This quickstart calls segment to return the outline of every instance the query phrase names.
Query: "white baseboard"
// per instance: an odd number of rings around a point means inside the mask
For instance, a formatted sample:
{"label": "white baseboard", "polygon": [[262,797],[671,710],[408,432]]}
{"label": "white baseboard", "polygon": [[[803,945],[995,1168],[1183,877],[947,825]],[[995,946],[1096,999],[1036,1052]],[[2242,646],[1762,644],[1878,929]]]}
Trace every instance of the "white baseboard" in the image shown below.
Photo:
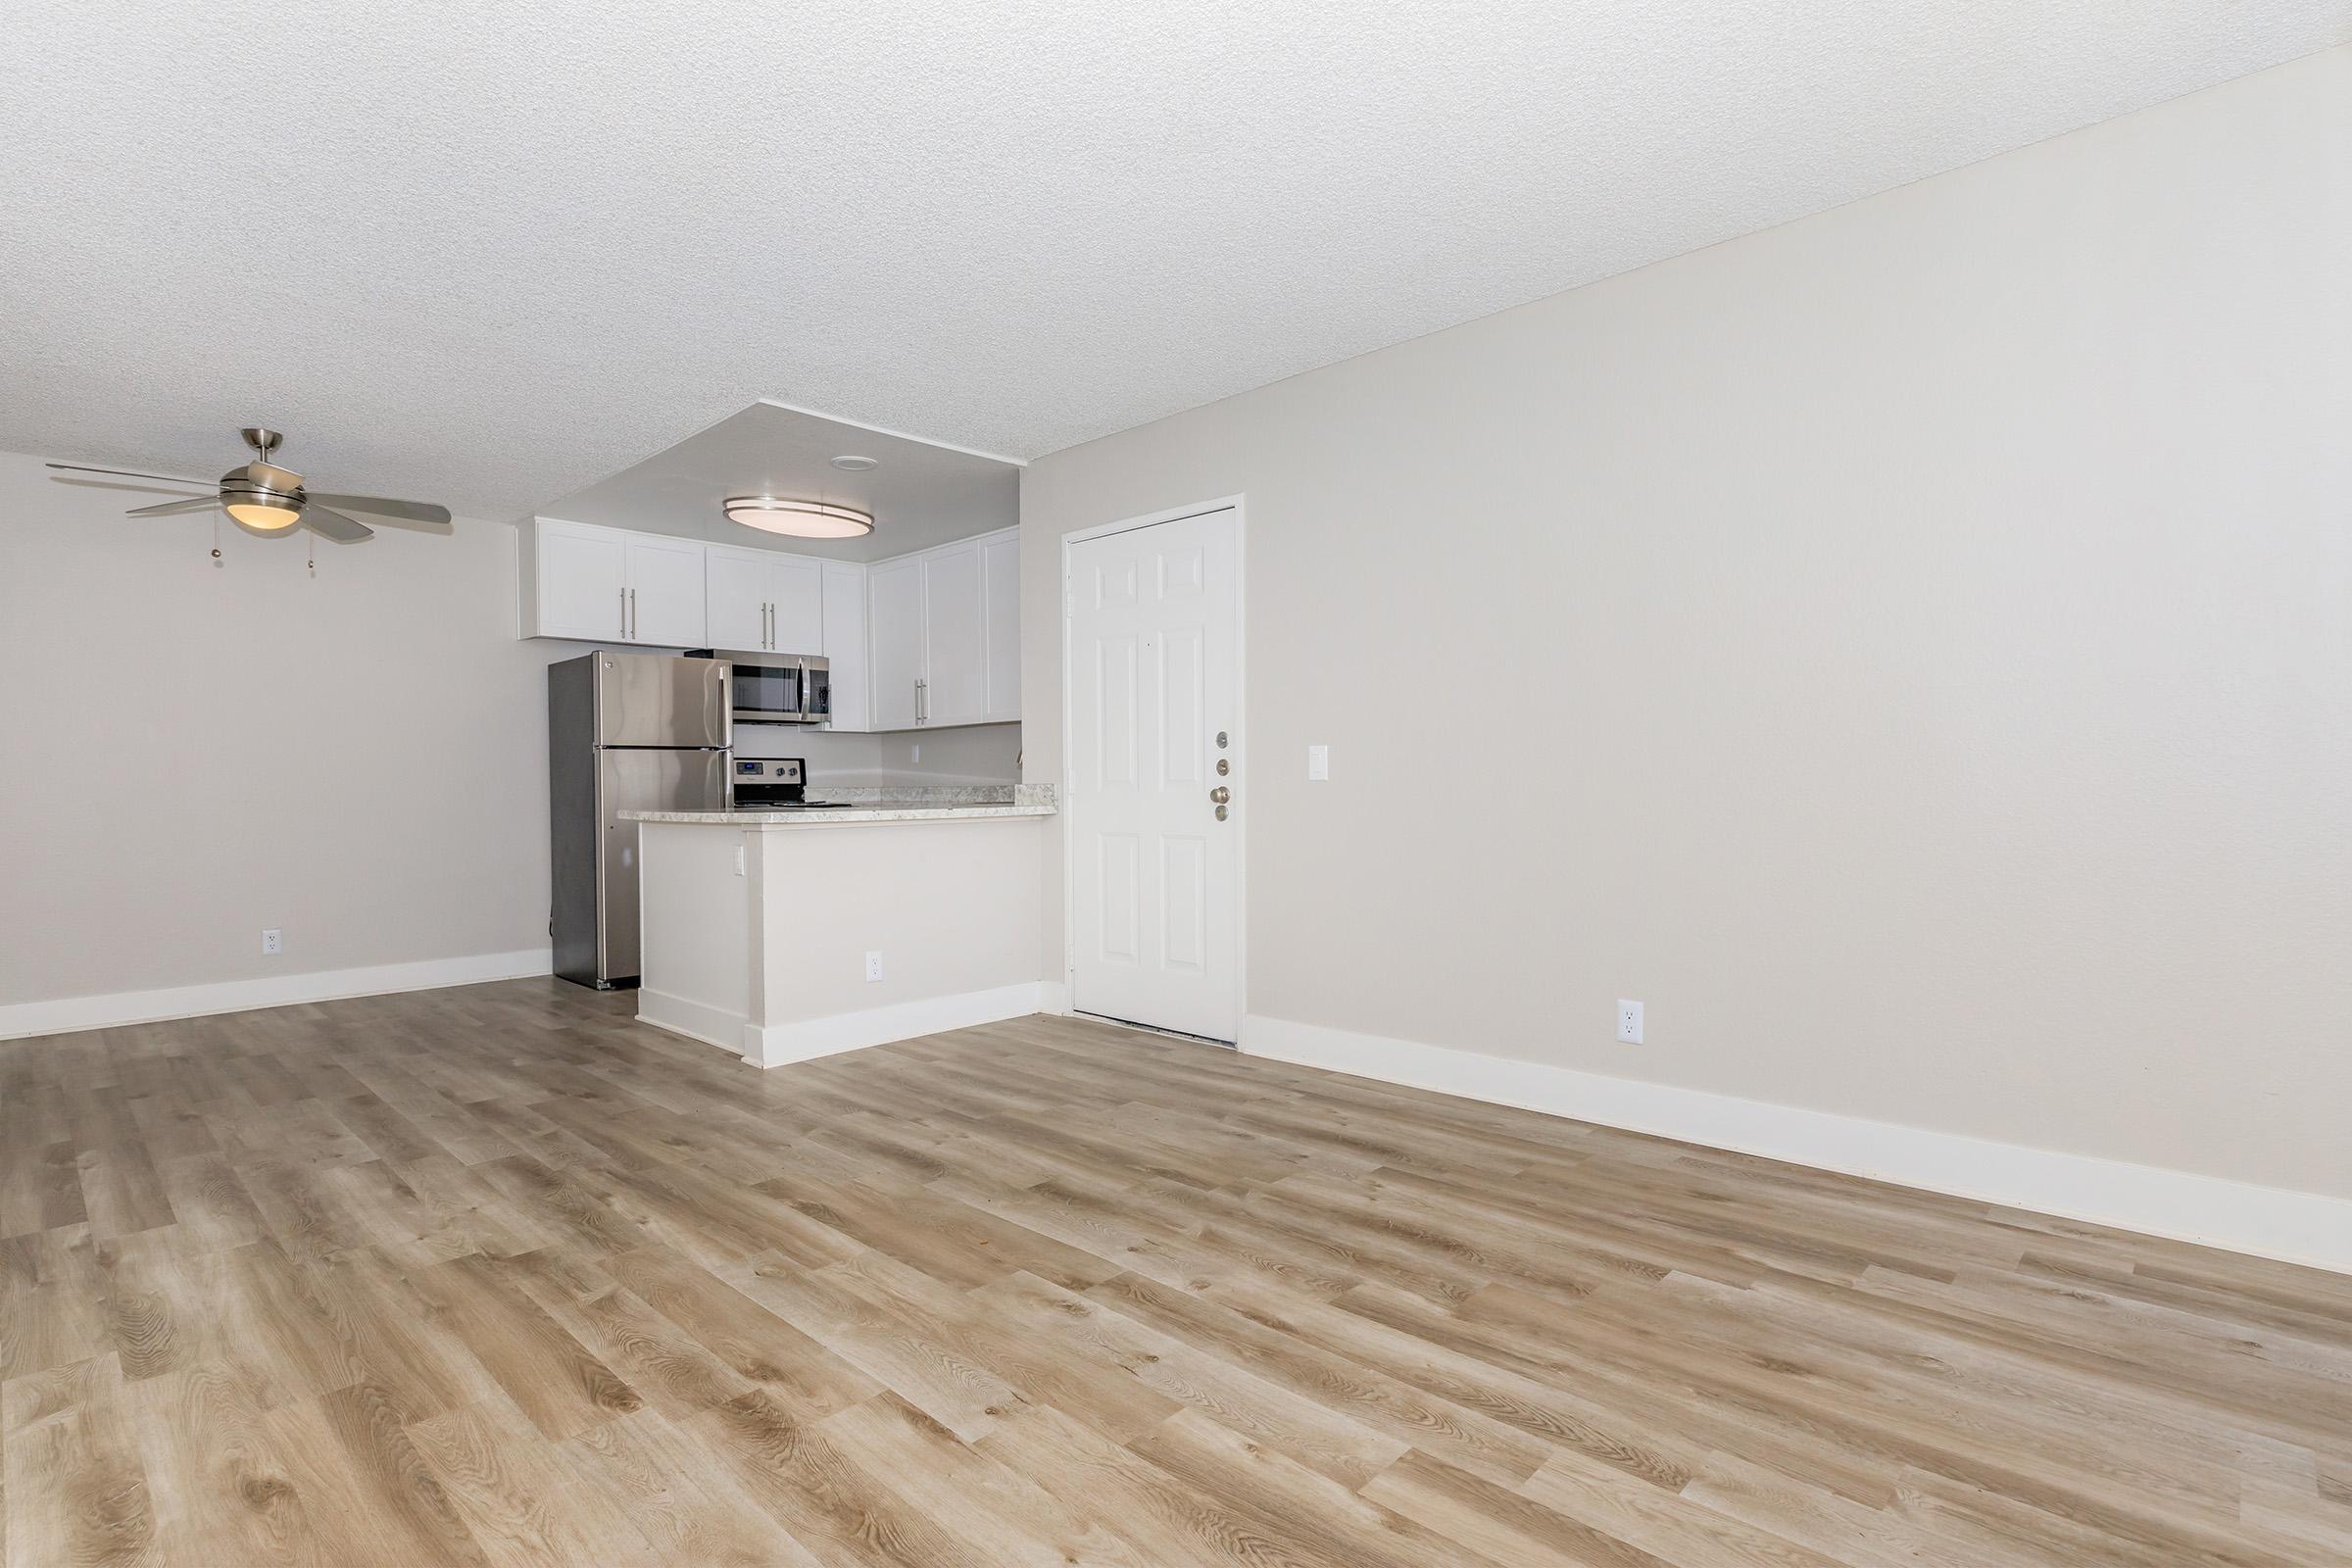
{"label": "white baseboard", "polygon": [[740,1054],[750,1054],[749,1026],[740,1013],[641,986],[637,994],[637,1020]]}
{"label": "white baseboard", "polygon": [[1250,1014],[1244,1019],[1240,1047],[1247,1054],[1477,1101],[1509,1105],[1989,1202],[2352,1274],[2352,1200],[1754,1101]]}
{"label": "white baseboard", "polygon": [[920,1000],[814,1019],[744,1029],[746,1059],[766,1068],[941,1032],[1039,1013],[1042,982],[1032,981],[982,991]]}
{"label": "white baseboard", "polygon": [[552,972],[551,951],[544,949],[428,960],[0,1005],[0,1040],[38,1036],[343,999],[540,975]]}
{"label": "white baseboard", "polygon": [[1069,1012],[1066,981],[1044,981],[1039,983],[1039,1005],[1036,1011],[1065,1017]]}

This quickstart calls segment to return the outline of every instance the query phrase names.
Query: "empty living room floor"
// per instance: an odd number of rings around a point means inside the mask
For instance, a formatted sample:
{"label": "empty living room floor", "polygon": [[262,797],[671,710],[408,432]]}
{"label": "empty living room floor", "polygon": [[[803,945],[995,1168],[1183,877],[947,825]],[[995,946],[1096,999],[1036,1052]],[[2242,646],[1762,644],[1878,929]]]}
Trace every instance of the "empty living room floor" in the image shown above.
{"label": "empty living room floor", "polygon": [[761,1564],[1511,1565],[2339,1565],[2352,1558],[2352,1280],[1270,1062],[1071,1020],[1029,1018],[762,1073],[631,1021],[632,1002],[534,980],[185,1021],[0,1045],[0,1446],[6,1568],[85,1565]]}

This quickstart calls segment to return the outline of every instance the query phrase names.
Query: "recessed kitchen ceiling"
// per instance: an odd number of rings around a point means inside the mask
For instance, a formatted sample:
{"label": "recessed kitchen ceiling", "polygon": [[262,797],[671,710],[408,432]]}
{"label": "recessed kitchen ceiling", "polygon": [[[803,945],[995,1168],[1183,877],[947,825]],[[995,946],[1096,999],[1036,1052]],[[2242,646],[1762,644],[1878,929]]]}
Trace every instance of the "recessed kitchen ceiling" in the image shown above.
{"label": "recessed kitchen ceiling", "polygon": [[56,458],[173,471],[211,459],[220,430],[257,422],[302,430],[311,462],[356,489],[436,495],[470,515],[511,516],[540,508],[764,396],[1014,458],[1025,458],[2141,108],[2352,37],[2347,0],[1986,0],[1928,6],[1869,0],[1518,0],[1490,5],[1200,0],[1082,8],[948,0],[926,5],[317,6],[180,0],[129,7],[21,0],[0,13],[0,443]]}
{"label": "recessed kitchen ceiling", "polygon": [[[1011,525],[1018,521],[1018,466],[762,402],[753,406],[622,471],[538,508],[546,515],[741,546],[850,561],[875,561]],[[721,510],[727,498],[747,495],[843,504],[875,516],[874,532],[851,539],[799,538],[767,533],[727,520]],[[830,461],[845,454],[874,459],[871,469],[844,471]]]}

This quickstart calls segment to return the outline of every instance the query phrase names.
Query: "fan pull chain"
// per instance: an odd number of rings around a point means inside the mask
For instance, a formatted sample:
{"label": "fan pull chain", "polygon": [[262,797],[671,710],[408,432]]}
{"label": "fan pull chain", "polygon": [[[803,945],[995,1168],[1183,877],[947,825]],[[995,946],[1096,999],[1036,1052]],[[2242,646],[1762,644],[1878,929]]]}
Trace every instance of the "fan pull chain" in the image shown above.
{"label": "fan pull chain", "polygon": [[224,565],[224,559],[220,544],[220,512],[217,508],[213,514],[213,544],[210,554],[217,568]]}

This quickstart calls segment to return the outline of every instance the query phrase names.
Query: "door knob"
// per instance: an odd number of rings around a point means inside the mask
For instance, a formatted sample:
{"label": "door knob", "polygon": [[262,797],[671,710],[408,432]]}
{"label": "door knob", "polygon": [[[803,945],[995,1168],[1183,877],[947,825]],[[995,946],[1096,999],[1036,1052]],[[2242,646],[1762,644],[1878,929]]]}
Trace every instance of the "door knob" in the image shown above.
{"label": "door knob", "polygon": [[1209,799],[1215,804],[1221,806],[1227,803],[1230,799],[1230,790],[1226,787],[1221,785],[1212,789],[1209,793]]}

